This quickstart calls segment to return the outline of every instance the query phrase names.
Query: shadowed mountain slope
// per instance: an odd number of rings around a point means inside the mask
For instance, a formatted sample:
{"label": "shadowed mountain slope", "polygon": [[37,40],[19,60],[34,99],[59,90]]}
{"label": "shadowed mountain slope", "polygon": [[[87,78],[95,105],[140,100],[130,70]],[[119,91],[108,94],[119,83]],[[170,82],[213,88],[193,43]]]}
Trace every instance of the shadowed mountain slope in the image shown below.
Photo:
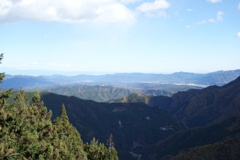
{"label": "shadowed mountain slope", "polygon": [[[151,144],[163,139],[174,133],[179,130],[182,130],[183,128],[180,124],[163,110],[156,107],[150,107],[142,103],[129,103],[131,104],[115,103],[111,104],[107,103],[98,103],[93,101],[85,100],[80,99],[75,97],[64,96],[46,92],[41,92],[41,98],[46,106],[53,111],[53,118],[57,117],[56,113],[59,113],[61,104],[65,104],[66,108],[69,118],[70,122],[76,127],[81,134],[84,141],[90,141],[92,137],[95,137],[104,143],[107,138],[111,132],[114,136],[114,140],[116,143],[116,147],[119,153],[119,156],[127,154],[132,148],[134,144],[145,145]],[[169,127],[168,130],[161,129],[165,127]]]}
{"label": "shadowed mountain slope", "polygon": [[217,86],[210,86],[206,88],[202,89],[191,89],[187,91],[175,93],[172,97],[160,96],[149,96],[133,95],[121,99],[113,100],[109,102],[120,102],[127,103],[140,102],[145,103],[153,107],[159,107],[165,110],[170,114],[182,122],[186,127],[190,128],[199,126],[203,126],[207,124],[212,123],[223,118],[227,115],[240,111],[240,77],[235,80],[221,87]]}
{"label": "shadowed mountain slope", "polygon": [[[187,149],[193,148],[199,146],[204,146],[210,144],[219,143],[214,145],[220,145],[228,137],[234,138],[236,136],[240,137],[240,111],[218,122],[211,125],[208,125],[204,127],[198,127],[183,131],[178,132],[170,136],[164,140],[156,143],[147,147],[143,151],[143,156],[145,160],[152,160],[169,159],[173,158],[171,156],[178,154],[182,150],[186,150],[181,153],[173,159],[178,160],[190,160],[191,158],[184,159],[183,155],[187,156],[191,155],[197,159],[200,158],[193,153],[188,153]],[[210,145],[209,146],[213,150],[209,154],[215,155],[224,154],[225,151],[227,156],[231,155],[233,150],[235,150],[240,147],[238,142],[232,151],[230,146],[224,148],[220,151],[215,148],[218,146]],[[205,149],[201,147],[197,147],[199,148],[193,149],[199,151]],[[206,159],[211,159],[211,156]],[[207,154],[205,151],[205,157]]]}

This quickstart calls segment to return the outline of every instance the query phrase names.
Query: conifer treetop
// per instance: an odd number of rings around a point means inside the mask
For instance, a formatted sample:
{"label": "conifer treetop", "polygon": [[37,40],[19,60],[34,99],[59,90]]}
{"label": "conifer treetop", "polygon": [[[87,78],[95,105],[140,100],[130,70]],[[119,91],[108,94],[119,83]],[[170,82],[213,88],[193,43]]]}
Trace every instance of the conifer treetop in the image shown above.
{"label": "conifer treetop", "polygon": [[65,106],[63,103],[61,113],[60,114],[60,118],[64,120],[67,120],[68,122],[68,117]]}

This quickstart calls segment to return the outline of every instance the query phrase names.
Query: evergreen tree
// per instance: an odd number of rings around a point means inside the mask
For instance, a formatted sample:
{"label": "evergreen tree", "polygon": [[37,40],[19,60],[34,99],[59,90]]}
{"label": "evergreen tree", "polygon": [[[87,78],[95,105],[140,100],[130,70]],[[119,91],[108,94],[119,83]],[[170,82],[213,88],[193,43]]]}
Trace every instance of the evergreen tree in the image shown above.
{"label": "evergreen tree", "polygon": [[52,129],[51,114],[52,113],[47,111],[46,107],[42,106],[35,106],[34,103],[30,106],[27,101],[27,97],[24,91],[20,90],[16,95],[15,99],[15,103],[13,104],[14,108],[16,108],[15,114],[16,122],[15,126],[18,126],[15,131],[16,136],[17,134],[18,142],[18,150],[21,155],[28,159],[43,159],[49,157],[51,157],[51,154],[52,150],[50,141]]}
{"label": "evergreen tree", "polygon": [[114,146],[115,145],[113,140],[113,136],[111,133],[108,140],[107,139],[108,150],[108,154],[107,159],[112,160],[118,160],[117,152]]}
{"label": "evergreen tree", "polygon": [[89,160],[107,160],[107,154],[108,150],[107,149],[104,145],[104,144],[98,142],[98,140],[94,137],[90,143],[91,144],[86,143],[84,146],[84,148],[87,153],[88,157]]}
{"label": "evergreen tree", "polygon": [[107,141],[107,145],[110,144],[108,148],[107,149],[103,143],[99,143],[97,139],[94,137],[90,143],[91,144],[86,143],[84,146],[84,149],[87,153],[88,159],[91,160],[118,160],[117,153],[117,152],[114,147],[114,145],[113,138],[112,133]]}
{"label": "evergreen tree", "polygon": [[[10,142],[11,141],[12,143],[12,135],[8,133],[12,132],[10,130],[9,124],[11,120],[10,121],[11,113],[7,110],[6,101],[9,98],[11,90],[9,90],[4,92],[0,95],[0,157],[3,157],[0,159],[5,159],[11,155],[15,150],[12,146]],[[1,83],[4,77],[4,73],[0,73],[0,83]],[[3,58],[3,54],[0,54],[0,64]]]}
{"label": "evergreen tree", "polygon": [[65,107],[66,106],[62,105],[62,109],[60,115],[54,122],[54,132],[53,145],[55,149],[55,158],[57,159],[61,158],[62,159],[82,159],[87,159],[86,155],[83,149],[83,143],[80,137],[80,135],[76,128],[71,125],[68,119],[68,118]]}

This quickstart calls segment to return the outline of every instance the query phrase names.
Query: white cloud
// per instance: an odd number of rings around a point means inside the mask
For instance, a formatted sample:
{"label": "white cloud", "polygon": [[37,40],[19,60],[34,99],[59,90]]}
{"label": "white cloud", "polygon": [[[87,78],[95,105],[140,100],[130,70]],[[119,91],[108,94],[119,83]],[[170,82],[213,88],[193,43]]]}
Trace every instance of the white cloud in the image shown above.
{"label": "white cloud", "polygon": [[207,0],[208,2],[215,3],[221,2],[223,0]]}
{"label": "white cloud", "polygon": [[190,8],[185,11],[191,12],[194,10]]}
{"label": "white cloud", "polygon": [[238,38],[240,38],[240,32],[238,32],[237,35]]}
{"label": "white cloud", "polygon": [[121,0],[121,2],[125,4],[134,3],[139,1],[141,0]]}
{"label": "white cloud", "polygon": [[215,23],[217,21],[214,19],[209,19],[208,22],[211,23]]}
{"label": "white cloud", "polygon": [[217,20],[219,21],[223,20],[222,15],[223,17],[224,13],[225,12],[219,11],[217,13]]}
{"label": "white cloud", "polygon": [[128,21],[130,22],[135,20],[135,14],[123,4],[115,0],[40,0],[42,1],[36,0],[0,0],[0,23],[16,22],[27,21],[34,21],[65,22],[72,23],[95,22],[124,22]]}
{"label": "white cloud", "polygon": [[0,0],[0,16],[3,15],[5,15],[8,11],[10,7],[11,9],[12,4],[11,1],[5,0]]}
{"label": "white cloud", "polygon": [[168,16],[166,12],[159,10],[161,11],[153,12],[147,12],[146,11],[145,16],[150,17],[162,17],[167,18]]}
{"label": "white cloud", "polygon": [[146,16],[152,15],[150,16],[156,16],[167,17],[167,15],[163,10],[168,8],[170,7],[170,3],[169,3],[165,0],[156,0],[153,2],[146,2],[137,7],[137,10],[141,12],[145,13]]}
{"label": "white cloud", "polygon": [[142,12],[149,12],[158,10],[163,9],[165,9],[169,7],[171,5],[165,0],[156,0],[153,2],[147,2],[140,5],[137,9],[138,10]]}
{"label": "white cloud", "polygon": [[216,23],[223,20],[223,18],[224,12],[220,11],[219,12],[218,10],[217,15],[215,19],[213,18],[212,18],[208,20],[203,20],[196,23],[198,25],[209,23]]}

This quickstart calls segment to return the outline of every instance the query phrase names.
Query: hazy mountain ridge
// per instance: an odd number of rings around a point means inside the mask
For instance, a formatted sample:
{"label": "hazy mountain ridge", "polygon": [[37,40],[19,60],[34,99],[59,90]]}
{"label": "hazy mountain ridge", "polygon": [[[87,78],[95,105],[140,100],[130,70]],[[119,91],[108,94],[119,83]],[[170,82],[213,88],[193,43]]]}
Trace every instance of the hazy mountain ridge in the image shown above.
{"label": "hazy mountain ridge", "polygon": [[111,99],[116,99],[128,96],[132,94],[136,93],[144,95],[155,95],[153,96],[162,95],[170,96],[173,94],[171,93],[166,91],[158,90],[135,90],[123,88],[114,87],[110,86],[100,86],[96,85],[92,86],[82,85],[76,85],[74,86],[70,86],[50,87],[44,87],[40,89],[42,90],[46,90],[50,92],[62,95],[79,97],[80,98],[88,100],[92,100],[98,102],[105,102]]}
{"label": "hazy mountain ridge", "polygon": [[126,83],[147,83],[170,84],[185,84],[208,85],[223,85],[231,81],[240,76],[240,70],[231,70],[229,71],[220,71],[204,74],[200,74],[183,72],[179,72],[171,74],[155,74],[133,73],[119,73],[115,74],[97,75],[89,75],[67,76],[60,75],[44,76],[22,76],[18,75],[14,76],[10,75],[7,75],[0,87],[7,88],[13,88],[18,89],[22,87],[23,88],[28,86],[61,85],[85,84],[92,85],[106,85],[106,84],[114,86],[120,84],[124,85]]}
{"label": "hazy mountain ridge", "polygon": [[[44,90],[59,94],[71,96],[75,96],[83,99],[87,99],[96,101],[101,102],[107,101],[111,99],[117,99],[122,97],[126,97],[134,93],[151,96],[166,95],[170,96],[174,93],[180,91],[184,91],[195,88],[199,89],[210,84],[218,84],[222,85],[231,80],[239,74],[240,76],[240,70],[234,70],[232,71],[222,71],[205,74],[197,74],[193,73],[179,72],[171,74],[154,74],[132,73],[124,73],[101,75],[89,75],[67,76],[60,75],[44,76],[30,76],[18,75],[14,76],[10,75],[7,75],[0,87],[7,88],[19,89],[21,88],[25,90],[31,91],[36,90],[42,91]],[[119,89],[112,88],[110,86],[118,88]],[[168,84],[170,83],[176,83],[174,84]],[[140,90],[142,91],[135,91]]]}
{"label": "hazy mountain ridge", "polygon": [[30,76],[20,75],[14,76],[10,75],[6,75],[3,81],[0,85],[2,87],[8,89],[12,88],[14,89],[18,89],[28,87],[33,87],[44,86],[48,86],[55,85],[55,83],[53,83],[46,79],[42,77]]}
{"label": "hazy mountain ridge", "polygon": [[[189,127],[202,126],[207,124],[211,122],[214,122],[222,118],[226,115],[232,114],[232,113],[240,111],[240,77],[235,80],[221,87],[213,86],[200,90],[192,90],[185,92],[180,92],[172,96],[172,100],[171,105],[167,108],[165,108],[168,112],[178,119],[187,126]],[[183,97],[187,95],[187,98]],[[184,98],[185,100],[181,99]]]}

